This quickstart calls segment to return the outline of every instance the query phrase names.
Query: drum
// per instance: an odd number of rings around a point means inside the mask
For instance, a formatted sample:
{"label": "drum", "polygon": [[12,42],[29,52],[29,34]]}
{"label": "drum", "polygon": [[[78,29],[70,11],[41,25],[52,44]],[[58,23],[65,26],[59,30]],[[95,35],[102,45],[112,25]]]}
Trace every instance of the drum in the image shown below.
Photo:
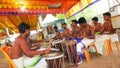
{"label": "drum", "polygon": [[51,53],[46,56],[43,57],[46,59],[48,66],[48,68],[64,68],[64,54],[58,53]]}
{"label": "drum", "polygon": [[76,53],[76,41],[65,41],[66,47],[68,58],[70,65],[71,65],[75,64],[77,54]]}
{"label": "drum", "polygon": [[64,48],[65,50],[64,45],[62,40],[54,40],[52,44],[54,46],[51,46],[60,50],[60,52],[64,52]]}

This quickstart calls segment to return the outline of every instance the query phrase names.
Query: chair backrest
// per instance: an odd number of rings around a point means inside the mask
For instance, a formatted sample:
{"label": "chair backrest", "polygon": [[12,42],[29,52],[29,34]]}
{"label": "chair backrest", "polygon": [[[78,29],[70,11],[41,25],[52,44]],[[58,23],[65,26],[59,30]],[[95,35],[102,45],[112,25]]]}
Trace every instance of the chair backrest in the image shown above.
{"label": "chair backrest", "polygon": [[2,53],[2,55],[3,53],[6,59],[9,64],[9,67],[12,68],[16,68],[16,67],[12,61],[11,59],[5,51],[4,53],[4,49],[3,51],[1,47],[0,50]]}

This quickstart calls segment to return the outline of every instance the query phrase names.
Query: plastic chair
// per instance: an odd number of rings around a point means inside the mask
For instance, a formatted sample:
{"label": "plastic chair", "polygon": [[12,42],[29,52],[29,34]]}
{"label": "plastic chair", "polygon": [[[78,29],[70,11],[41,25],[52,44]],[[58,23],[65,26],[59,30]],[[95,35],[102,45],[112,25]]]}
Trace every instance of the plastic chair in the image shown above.
{"label": "plastic chair", "polygon": [[89,47],[93,46],[94,47],[97,54],[99,56],[97,49],[94,43],[94,42],[90,44],[86,47],[88,48],[85,48],[85,53],[84,51],[86,60],[89,64],[90,60],[90,55],[88,49],[89,51]]}
{"label": "plastic chair", "polygon": [[2,50],[2,48],[0,48],[0,51],[2,51],[6,58],[9,63],[10,67],[11,68],[16,68],[16,67],[10,58],[7,53]]}
{"label": "plastic chair", "polygon": [[[107,38],[105,42],[106,46],[107,54],[110,55],[112,51],[111,39],[109,38],[108,40]],[[118,43],[116,41],[115,44],[117,48],[118,51],[120,51],[118,45]]]}
{"label": "plastic chair", "polygon": [[87,48],[85,48],[85,52],[84,50],[86,60],[89,64],[90,62],[90,56]]}

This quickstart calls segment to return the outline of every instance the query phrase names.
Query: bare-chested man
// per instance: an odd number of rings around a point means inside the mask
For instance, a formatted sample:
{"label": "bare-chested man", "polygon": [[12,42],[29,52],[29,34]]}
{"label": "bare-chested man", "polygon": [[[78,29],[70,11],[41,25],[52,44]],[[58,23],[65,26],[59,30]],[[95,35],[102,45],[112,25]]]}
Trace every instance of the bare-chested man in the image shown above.
{"label": "bare-chested man", "polygon": [[104,32],[108,32],[108,34],[112,34],[116,32],[115,31],[113,28],[111,18],[111,14],[108,12],[104,13],[103,16],[105,21],[103,25],[104,30],[102,31]]}
{"label": "bare-chested man", "polygon": [[[76,46],[77,51],[76,62],[74,68],[76,68],[78,64],[80,64],[82,61],[84,50],[85,47],[87,47],[87,45],[94,41],[95,35],[93,27],[87,24],[86,19],[84,17],[80,17],[82,18],[79,18],[78,22],[80,25],[81,29],[80,30],[81,34],[81,38],[84,38],[80,41],[82,42],[79,42]],[[81,62],[78,63],[79,59],[79,56],[81,58]]]}
{"label": "bare-chested man", "polygon": [[[16,68],[29,67],[36,68],[40,67],[38,68],[46,68],[46,64],[47,66],[45,59],[44,59],[39,56],[34,56],[37,55],[41,55],[49,53],[50,50],[48,49],[41,51],[30,50],[27,42],[27,37],[29,36],[30,32],[30,26],[28,24],[24,23],[20,23],[20,25],[18,27],[20,34],[15,40],[14,45],[12,48],[11,53],[11,58],[14,63],[16,66]],[[34,65],[32,64],[36,64],[32,62],[36,62],[38,64]],[[37,62],[36,60],[37,58]]]}
{"label": "bare-chested man", "polygon": [[87,24],[86,19],[83,17],[81,17],[78,22],[80,23],[81,31],[81,35],[84,37],[92,39],[95,37],[95,33],[93,27],[91,25]]}
{"label": "bare-chested man", "polygon": [[98,23],[98,19],[99,18],[96,17],[92,18],[92,21],[94,25],[93,26],[95,33],[99,32],[100,34],[103,30],[103,27],[101,23]]}
{"label": "bare-chested man", "polygon": [[61,33],[59,32],[57,27],[55,25],[54,30],[56,35],[54,39],[56,40],[61,39],[63,39],[61,37]]}
{"label": "bare-chested man", "polygon": [[62,38],[64,38],[68,40],[68,39],[72,38],[71,33],[71,31],[67,28],[67,24],[65,23],[63,23],[64,32],[63,30],[62,34]]}
{"label": "bare-chested man", "polygon": [[114,29],[112,25],[111,16],[112,15],[108,12],[107,12],[103,14],[104,20],[105,22],[103,24],[103,28],[102,35],[101,35],[97,37],[96,38],[96,45],[98,48],[99,46],[98,51],[102,56],[103,52],[102,50],[104,45],[107,45],[103,43],[106,41],[107,43],[107,39],[110,40],[111,38],[111,42],[115,42],[116,42],[116,44],[118,43],[115,41],[119,41],[118,40],[117,34],[116,34]]}
{"label": "bare-chested man", "polygon": [[75,38],[79,37],[80,31],[80,29],[77,25],[77,20],[72,20],[72,25],[71,23],[72,29],[72,36]]}

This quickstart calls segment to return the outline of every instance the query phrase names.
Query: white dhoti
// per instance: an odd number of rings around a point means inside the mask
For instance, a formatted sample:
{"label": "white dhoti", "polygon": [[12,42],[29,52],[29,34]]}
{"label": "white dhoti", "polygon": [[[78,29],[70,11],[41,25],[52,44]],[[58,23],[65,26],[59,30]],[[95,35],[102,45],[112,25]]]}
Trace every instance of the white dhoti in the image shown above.
{"label": "white dhoti", "polygon": [[109,35],[99,35],[95,37],[95,44],[98,51],[98,53],[102,55],[103,53],[103,48],[105,44],[106,39],[111,39],[111,42],[114,42],[118,41],[118,35],[116,34],[111,34]]}
{"label": "white dhoti", "polygon": [[24,56],[17,59],[14,59],[12,60],[16,66],[16,68],[47,68],[47,64],[44,58],[40,57],[41,56],[36,56],[31,58],[29,57]]}
{"label": "white dhoti", "polygon": [[84,38],[83,40],[76,45],[77,55],[83,54],[84,50],[83,51],[84,47],[86,47],[93,42],[94,42],[94,39],[92,39]]}

